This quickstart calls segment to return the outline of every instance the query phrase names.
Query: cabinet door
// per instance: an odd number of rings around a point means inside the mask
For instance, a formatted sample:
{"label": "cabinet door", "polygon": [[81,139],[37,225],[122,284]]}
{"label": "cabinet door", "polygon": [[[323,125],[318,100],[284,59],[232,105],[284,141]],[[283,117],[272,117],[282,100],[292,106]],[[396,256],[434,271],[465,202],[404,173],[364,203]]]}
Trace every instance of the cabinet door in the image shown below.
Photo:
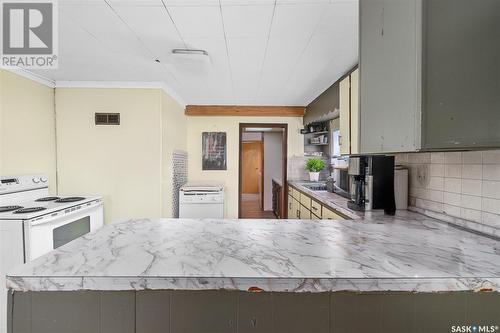
{"label": "cabinet door", "polygon": [[311,198],[308,196],[302,193],[300,195],[300,203],[304,206],[309,210],[310,210],[311,204]]}
{"label": "cabinet door", "polygon": [[420,137],[421,112],[420,108],[421,72],[421,23],[422,5],[421,0],[360,0],[360,60],[359,67],[360,73],[359,98],[360,120],[360,153],[378,153],[412,151],[418,150],[421,146]]}
{"label": "cabinet door", "polygon": [[289,219],[294,219],[295,217],[295,215],[293,209],[293,202],[294,200],[292,196],[290,195],[288,195],[288,200],[287,217]]}
{"label": "cabinet door", "polygon": [[292,204],[292,210],[291,214],[292,214],[290,218],[294,219],[298,219],[300,215],[300,203],[294,198],[293,197]]}
{"label": "cabinet door", "polygon": [[350,77],[348,76],[342,80],[341,79],[340,86],[340,135],[339,139],[340,151],[342,155],[350,154]]}
{"label": "cabinet door", "polygon": [[351,73],[350,78],[350,140],[351,154],[359,154],[359,69],[356,69]]}
{"label": "cabinet door", "polygon": [[424,7],[425,26],[424,57],[423,115],[423,146],[427,149],[500,147],[500,142],[500,13],[500,1],[494,0],[469,1],[465,0],[447,0],[431,1],[427,0]]}
{"label": "cabinet door", "polygon": [[334,220],[344,220],[344,218],[335,212],[329,209],[330,208],[323,207],[322,210],[323,212],[322,217],[323,219]]}
{"label": "cabinet door", "polygon": [[307,220],[311,219],[311,214],[310,210],[303,206],[304,205],[299,205],[300,207],[300,219]]}
{"label": "cabinet door", "polygon": [[322,213],[322,205],[317,202],[313,200],[312,199],[311,206],[311,213],[317,216],[317,217],[321,217]]}

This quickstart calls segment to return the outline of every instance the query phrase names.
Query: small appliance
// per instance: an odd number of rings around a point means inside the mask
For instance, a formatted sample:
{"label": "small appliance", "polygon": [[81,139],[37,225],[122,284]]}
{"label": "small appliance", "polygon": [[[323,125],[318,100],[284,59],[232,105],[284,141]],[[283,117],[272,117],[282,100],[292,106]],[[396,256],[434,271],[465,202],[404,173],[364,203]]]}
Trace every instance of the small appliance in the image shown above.
{"label": "small appliance", "polygon": [[184,185],[180,188],[179,197],[179,218],[224,218],[224,185],[217,183],[203,182],[195,183],[191,182]]}
{"label": "small appliance", "polygon": [[391,215],[395,214],[394,176],[394,156],[375,155],[371,156],[359,156],[350,158],[348,172],[350,180],[350,194],[351,198],[348,203],[348,207],[354,210],[361,211],[376,209],[384,209],[385,213]]}

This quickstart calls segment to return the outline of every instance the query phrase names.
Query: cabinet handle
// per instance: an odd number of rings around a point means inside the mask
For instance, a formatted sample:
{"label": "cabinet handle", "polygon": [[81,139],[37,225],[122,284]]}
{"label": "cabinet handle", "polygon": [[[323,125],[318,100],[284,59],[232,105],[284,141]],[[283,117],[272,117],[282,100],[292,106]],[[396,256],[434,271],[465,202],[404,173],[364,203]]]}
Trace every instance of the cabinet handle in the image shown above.
{"label": "cabinet handle", "polygon": [[339,146],[342,146],[342,135],[339,135],[338,139],[339,143]]}
{"label": "cabinet handle", "polygon": [[314,207],[313,205],[312,209],[316,211],[317,211],[317,207]]}
{"label": "cabinet handle", "polygon": [[297,210],[296,217],[300,219],[300,210]]}

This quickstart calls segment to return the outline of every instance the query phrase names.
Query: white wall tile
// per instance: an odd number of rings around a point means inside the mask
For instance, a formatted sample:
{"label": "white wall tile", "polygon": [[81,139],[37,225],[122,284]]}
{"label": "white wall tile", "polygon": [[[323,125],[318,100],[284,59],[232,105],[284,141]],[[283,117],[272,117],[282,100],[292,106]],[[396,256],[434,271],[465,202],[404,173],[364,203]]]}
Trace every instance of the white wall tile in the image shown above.
{"label": "white wall tile", "polygon": [[420,199],[416,198],[416,207],[429,210],[438,212],[442,212],[443,210],[443,204],[441,203],[436,202],[428,200]]}
{"label": "white wall tile", "polygon": [[461,179],[455,178],[445,178],[444,181],[444,190],[448,192],[459,193],[461,193],[461,188],[462,184],[461,183]]}
{"label": "white wall tile", "polygon": [[500,199],[500,182],[492,181],[483,181],[482,184],[482,196],[485,197],[491,198]]}
{"label": "white wall tile", "polygon": [[482,164],[482,152],[480,151],[473,151],[469,152],[463,152],[462,154],[462,158],[463,164]]}
{"label": "white wall tile", "polygon": [[461,198],[461,207],[470,209],[481,210],[482,202],[481,197],[479,196],[462,195]]}
{"label": "white wall tile", "polygon": [[442,152],[437,152],[435,153],[431,153],[431,163],[436,164],[443,164],[445,159],[444,158],[444,153]]}
{"label": "white wall tile", "polygon": [[461,204],[461,199],[462,195],[457,193],[445,192],[444,193],[443,202],[448,205],[458,206],[458,208]]}
{"label": "white wall tile", "polygon": [[443,212],[448,215],[455,217],[461,217],[461,208],[457,206],[443,204]]}
{"label": "white wall tile", "polygon": [[408,162],[411,164],[430,164],[431,160],[431,154],[429,153],[411,153],[413,154],[408,154]]}
{"label": "white wall tile", "polygon": [[446,164],[444,168],[445,173],[445,177],[454,178],[461,178],[462,172],[462,165],[458,164]]}
{"label": "white wall tile", "polygon": [[462,162],[462,153],[460,152],[446,152],[445,155],[445,164],[461,164]]}
{"label": "white wall tile", "polygon": [[483,166],[480,164],[466,164],[462,165],[462,178],[469,179],[482,179],[483,171]]}
{"label": "white wall tile", "polygon": [[395,164],[407,164],[408,162],[408,154],[405,153],[395,154]]}
{"label": "white wall tile", "polygon": [[481,211],[477,210],[469,209],[465,208],[461,208],[461,218],[467,220],[476,222],[480,223],[482,219],[482,216]]}
{"label": "white wall tile", "polygon": [[487,180],[489,180],[500,181],[500,165],[498,164],[494,164],[488,165],[486,164],[481,167],[483,167],[482,172],[483,170],[482,179]]}
{"label": "white wall tile", "polygon": [[500,150],[493,150],[491,151],[484,151],[482,155],[483,160],[483,164],[500,164]]}
{"label": "white wall tile", "polygon": [[430,177],[430,182],[429,180],[428,188],[434,190],[438,190],[443,191],[444,187],[444,178],[442,177]]}
{"label": "white wall tile", "polygon": [[496,199],[488,198],[482,198],[482,209],[483,211],[496,214],[500,214],[500,200]]}
{"label": "white wall tile", "polygon": [[398,154],[400,163],[408,167],[410,175],[409,202],[411,206],[422,208],[462,219],[500,228],[500,150],[493,151],[445,152]]}
{"label": "white wall tile", "polygon": [[488,225],[498,228],[500,228],[500,215],[488,213],[489,212],[482,212],[482,223]]}
{"label": "white wall tile", "polygon": [[481,196],[482,182],[481,180],[462,179],[462,194]]}
{"label": "white wall tile", "polygon": [[431,164],[430,167],[430,175],[436,177],[444,177],[444,164]]}

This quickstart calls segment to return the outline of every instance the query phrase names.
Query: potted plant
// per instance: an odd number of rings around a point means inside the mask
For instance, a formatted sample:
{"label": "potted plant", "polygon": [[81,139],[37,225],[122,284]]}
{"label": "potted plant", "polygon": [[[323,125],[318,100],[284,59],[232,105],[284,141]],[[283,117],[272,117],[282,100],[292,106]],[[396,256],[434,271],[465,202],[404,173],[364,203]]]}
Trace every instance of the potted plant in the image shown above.
{"label": "potted plant", "polygon": [[318,181],[320,172],[322,170],[325,168],[325,162],[322,160],[318,158],[311,158],[309,159],[308,159],[306,164],[306,168],[309,172],[310,181]]}

